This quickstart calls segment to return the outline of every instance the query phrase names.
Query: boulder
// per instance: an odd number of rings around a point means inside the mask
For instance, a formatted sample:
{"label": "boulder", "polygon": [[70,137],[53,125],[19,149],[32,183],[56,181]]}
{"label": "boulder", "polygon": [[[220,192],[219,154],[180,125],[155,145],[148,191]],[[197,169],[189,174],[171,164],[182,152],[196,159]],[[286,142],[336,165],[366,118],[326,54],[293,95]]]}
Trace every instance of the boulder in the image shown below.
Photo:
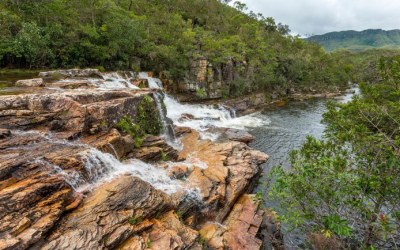
{"label": "boulder", "polygon": [[44,85],[43,79],[41,78],[33,78],[35,79],[19,80],[15,83],[16,86],[31,87],[43,87]]}
{"label": "boulder", "polygon": [[[108,129],[112,127],[123,117],[127,115],[133,117],[136,115],[138,105],[145,96],[155,94],[151,91],[141,91],[139,94],[131,91],[95,91],[87,89],[78,91],[70,90],[61,92],[37,94],[24,94],[16,96],[0,96],[0,127],[7,128],[30,129],[50,130],[51,129],[61,130],[76,136],[83,134],[95,133],[102,129]],[[58,121],[51,125],[52,121]]]}
{"label": "boulder", "polygon": [[231,128],[226,128],[214,127],[207,130],[208,132],[218,134],[218,140],[221,141],[235,141],[242,142],[248,144],[254,140],[255,138],[251,134],[244,130]]}
{"label": "boulder", "polygon": [[65,89],[69,89],[86,88],[90,88],[91,86],[89,81],[85,80],[70,80],[68,81],[59,81],[51,83],[46,84],[46,87],[53,87]]}
{"label": "boulder", "polygon": [[[191,133],[187,134],[182,137],[183,150],[179,154],[179,159],[186,159],[195,157],[199,161],[205,164],[208,168],[194,168],[188,177],[189,182],[198,187],[200,193],[203,198],[203,207],[201,212],[196,215],[203,220],[214,220],[220,223],[226,216],[239,197],[251,188],[259,176],[261,169],[259,165],[267,161],[268,156],[260,151],[253,150],[243,143],[230,141],[231,142],[217,143],[200,140],[198,132],[194,131]],[[217,211],[212,208],[216,206],[220,207]]]}

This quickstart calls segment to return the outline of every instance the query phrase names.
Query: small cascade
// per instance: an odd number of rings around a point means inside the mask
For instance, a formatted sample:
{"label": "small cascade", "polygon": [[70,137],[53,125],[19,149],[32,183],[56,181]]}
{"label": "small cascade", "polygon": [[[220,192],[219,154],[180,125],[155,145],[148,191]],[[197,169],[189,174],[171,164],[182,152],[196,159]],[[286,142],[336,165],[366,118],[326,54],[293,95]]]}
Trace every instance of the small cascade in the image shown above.
{"label": "small cascade", "polygon": [[159,92],[158,92],[153,96],[155,96],[155,100],[156,102],[157,108],[161,117],[162,122],[163,126],[163,135],[167,143],[179,151],[182,147],[179,141],[176,137],[175,132],[173,126],[173,122],[169,119],[167,117],[167,111],[164,105],[163,100],[163,94]]}
{"label": "small cascade", "polygon": [[114,89],[122,89],[126,88],[133,89],[138,89],[140,88],[136,86],[131,83],[131,80],[135,79],[135,74],[132,72],[124,72],[120,73],[116,72],[111,72],[109,73],[102,73],[101,75],[103,79],[90,79],[90,82],[94,85],[100,89],[107,89],[105,90]]}
{"label": "small cascade", "polygon": [[217,135],[205,132],[210,128],[217,127],[243,129],[257,127],[270,124],[269,119],[260,115],[260,113],[256,113],[249,115],[240,117],[236,117],[236,112],[232,109],[221,106],[215,107],[209,105],[187,104],[182,104],[170,96],[169,95],[165,95],[164,101],[167,108],[167,116],[173,121],[175,125],[189,127],[201,132],[204,139],[215,139],[219,136]]}
{"label": "small cascade", "polygon": [[[125,162],[121,162],[111,154],[104,153],[90,146],[79,141],[69,141],[55,138],[49,133],[45,133],[37,131],[18,131],[16,130],[11,133],[25,136],[36,135],[55,146],[59,145],[63,145],[74,148],[81,148],[80,156],[84,163],[84,172],[68,171],[64,170],[40,157],[36,159],[33,163],[37,163],[46,166],[56,174],[62,176],[69,185],[75,190],[80,191],[91,189],[96,185],[109,181],[122,174],[131,174],[149,183],[157,189],[161,190],[170,195],[184,189],[187,196],[198,197],[197,191],[189,187],[185,187],[186,183],[179,180],[171,179],[165,170],[141,161],[137,159],[131,159]],[[25,145],[26,148],[29,149],[29,145]]]}
{"label": "small cascade", "polygon": [[[143,162],[136,159],[131,159],[125,162],[119,162],[113,155],[101,152],[93,147],[91,150],[84,152],[85,166],[87,172],[91,179],[92,184],[100,183],[109,181],[119,175],[128,173],[138,177],[147,182],[157,189],[161,190],[170,195],[182,190],[184,183],[178,180],[174,180],[170,178],[165,170]],[[188,190],[188,195],[193,195],[193,190]],[[80,188],[88,188],[84,186]]]}
{"label": "small cascade", "polygon": [[50,169],[53,170],[54,174],[57,174],[63,177],[63,178],[73,189],[77,191],[79,187],[83,182],[83,180],[80,175],[77,171],[71,171],[67,172],[58,166],[47,161],[41,158],[39,158],[34,161],[34,163],[46,166]]}
{"label": "small cascade", "polygon": [[163,89],[163,85],[160,79],[156,78],[150,77],[147,72],[141,72],[138,74],[138,78],[142,79],[146,79],[148,81],[149,87],[150,88],[159,89]]}

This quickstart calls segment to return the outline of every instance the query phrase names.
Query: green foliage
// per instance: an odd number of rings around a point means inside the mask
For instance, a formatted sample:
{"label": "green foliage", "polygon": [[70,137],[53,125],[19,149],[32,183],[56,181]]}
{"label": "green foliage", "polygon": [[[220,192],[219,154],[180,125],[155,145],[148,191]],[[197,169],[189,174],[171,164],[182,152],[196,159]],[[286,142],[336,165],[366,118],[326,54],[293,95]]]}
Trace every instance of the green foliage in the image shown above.
{"label": "green foliage", "polygon": [[208,240],[200,235],[198,239],[198,243],[201,245],[202,249],[209,249],[208,244]]}
{"label": "green foliage", "polygon": [[177,210],[179,211],[176,211],[176,214],[180,220],[182,220],[184,213],[185,212],[181,210]]}
{"label": "green foliage", "polygon": [[150,238],[148,238],[146,244],[146,248],[151,248],[152,246],[152,242]]}
{"label": "green foliage", "polygon": [[161,151],[161,160],[164,161],[169,161],[169,156],[163,151]]}
{"label": "green foliage", "polygon": [[[324,116],[324,121],[327,125],[324,141],[309,137],[302,148],[291,153],[291,169],[285,170],[277,166],[272,173],[272,184],[270,195],[281,203],[283,211],[280,218],[295,227],[302,227],[307,232],[318,232],[333,233],[354,247],[365,247],[376,246],[383,242],[390,242],[394,233],[400,230],[398,222],[398,209],[400,205],[400,150],[400,91],[398,90],[395,77],[389,77],[384,81],[370,85],[361,85],[362,97],[357,97],[352,101],[346,104],[328,104],[328,111]],[[384,58],[385,64],[382,71],[396,67],[397,57],[392,58]]]}
{"label": "green foliage", "polygon": [[336,235],[341,236],[351,236],[352,232],[352,230],[350,226],[348,225],[348,221],[344,219],[342,219],[337,215],[332,215],[328,216],[323,216],[322,221],[323,219],[323,224],[325,228],[325,230],[328,230],[334,232]]}
{"label": "green foliage", "polygon": [[138,105],[137,109],[137,113],[135,117],[135,122],[145,134],[149,134],[156,135],[160,134],[161,131],[163,127],[161,119],[161,115],[158,110],[154,99],[147,95],[145,95]]}
{"label": "green foliage", "polygon": [[132,218],[131,216],[128,220],[128,223],[132,225],[135,225],[142,222],[144,220],[140,217],[136,217],[138,218],[132,216]]}
{"label": "green foliage", "polygon": [[136,148],[140,148],[142,144],[143,138],[145,136],[145,132],[141,129],[141,127],[136,124],[133,123],[131,117],[128,116],[124,116],[117,122],[116,127],[121,131],[128,134],[134,139],[134,143]]}
{"label": "green foliage", "polygon": [[196,90],[196,96],[200,98],[206,98],[207,96],[207,94],[205,90],[201,88],[200,88]]}
{"label": "green foliage", "polygon": [[[143,138],[148,134],[155,135],[159,135],[162,129],[162,124],[160,115],[158,111],[154,100],[149,96],[145,95],[139,103],[137,107],[137,112],[135,116],[134,120],[129,116],[124,116],[117,122],[115,126],[121,131],[130,135],[134,139],[134,143],[136,148],[140,148],[143,142]],[[167,159],[168,157],[164,153],[164,158]]]}

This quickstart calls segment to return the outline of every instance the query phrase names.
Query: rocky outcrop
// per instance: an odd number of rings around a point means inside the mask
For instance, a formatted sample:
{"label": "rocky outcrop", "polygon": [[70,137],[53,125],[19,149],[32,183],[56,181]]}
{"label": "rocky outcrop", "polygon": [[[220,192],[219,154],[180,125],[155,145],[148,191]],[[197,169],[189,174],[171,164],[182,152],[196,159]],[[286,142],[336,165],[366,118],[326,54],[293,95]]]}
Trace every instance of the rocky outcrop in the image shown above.
{"label": "rocky outcrop", "polygon": [[255,138],[251,134],[244,130],[231,128],[223,128],[215,127],[207,130],[207,132],[219,134],[218,140],[223,141],[235,141],[242,142],[248,144],[254,140]]}
{"label": "rocky outcrop", "polygon": [[44,83],[42,78],[33,78],[35,79],[21,80],[16,81],[15,85],[17,86],[32,87],[40,87],[44,86]]}
{"label": "rocky outcrop", "polygon": [[151,185],[133,176],[122,176],[122,177],[104,185],[87,196],[82,205],[67,216],[63,218],[58,228],[47,237],[41,249],[98,249],[103,247],[114,248],[120,245],[126,240],[132,236],[141,232],[153,225],[148,219],[166,210],[172,206],[172,202],[168,196],[162,192],[154,189]]}
{"label": "rocky outcrop", "polygon": [[146,91],[141,92],[119,91],[104,91],[81,90],[77,91],[69,91],[46,94],[34,94],[14,96],[5,96],[0,99],[0,127],[7,128],[30,129],[34,129],[56,131],[60,131],[67,137],[75,137],[81,134],[94,133],[111,128],[123,117],[127,115],[133,117],[136,115],[136,108],[145,95],[152,95],[152,92]]}
{"label": "rocky outcrop", "polygon": [[58,80],[66,78],[77,77],[96,77],[101,78],[102,76],[99,70],[97,69],[70,69],[66,70],[57,70],[39,73],[39,77],[43,78],[47,80]]}
{"label": "rocky outcrop", "polygon": [[[160,135],[142,135],[143,131],[151,131],[133,126],[130,122],[146,126],[140,120],[148,113],[158,112],[156,107],[149,112],[141,108],[143,103],[154,105],[156,90],[102,90],[84,85],[85,79],[78,81],[55,81],[51,83],[61,89],[54,91],[44,89],[40,93],[0,96],[0,249],[200,249],[206,245],[232,249],[247,244],[255,249],[262,248],[257,235],[263,228],[262,222],[263,212],[258,207],[258,202],[245,194],[251,189],[261,170],[259,165],[267,160],[268,156],[245,145],[253,139],[248,133],[230,129],[223,129],[224,138],[217,142],[201,140],[198,132],[188,128],[174,127],[175,135],[179,137],[182,144],[182,150],[173,149]],[[40,76],[49,78],[60,73],[64,77],[93,77],[97,71],[72,71],[45,72]],[[162,188],[167,183],[174,183],[178,188],[172,192]],[[217,223],[223,223],[222,228],[215,228],[213,234],[205,229]],[[150,166],[149,177],[139,173],[142,169]],[[140,159],[154,165],[131,161],[131,158]],[[158,180],[156,173],[162,174],[164,179]],[[218,244],[211,240],[209,235],[214,235]]]}
{"label": "rocky outcrop", "polygon": [[200,231],[201,235],[208,247],[215,249],[225,249],[227,245],[230,249],[234,250],[249,249],[261,249],[264,240],[258,238],[257,235],[263,222],[264,211],[259,208],[259,201],[256,201],[254,196],[248,195],[244,195],[237,202],[223,224],[214,223],[210,222],[205,224]]}
{"label": "rocky outcrop", "polygon": [[247,145],[237,142],[214,143],[210,141],[206,141],[200,140],[198,132],[194,131],[184,136],[182,140],[184,147],[179,155],[180,159],[196,158],[197,160],[206,164],[207,168],[197,168],[189,175],[188,180],[194,185],[199,188],[204,204],[201,210],[201,219],[208,219],[220,222],[224,219],[238,198],[244,193],[250,189],[253,181],[255,181],[261,170],[259,165],[267,160],[268,156],[258,151],[250,149]]}
{"label": "rocky outcrop", "polygon": [[239,115],[244,115],[253,113],[268,104],[268,100],[266,97],[265,93],[257,93],[259,94],[254,94],[241,97],[242,98],[228,100],[223,102],[222,104],[231,108],[235,110],[238,116]]}

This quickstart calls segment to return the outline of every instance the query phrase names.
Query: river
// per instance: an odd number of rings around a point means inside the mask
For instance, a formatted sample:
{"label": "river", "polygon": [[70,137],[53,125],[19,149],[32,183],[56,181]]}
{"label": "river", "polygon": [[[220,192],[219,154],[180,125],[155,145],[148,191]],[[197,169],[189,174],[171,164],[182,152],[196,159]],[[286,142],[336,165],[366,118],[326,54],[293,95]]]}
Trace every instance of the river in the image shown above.
{"label": "river", "polygon": [[[269,107],[263,110],[259,115],[260,116],[269,118],[269,125],[247,129],[256,139],[250,146],[263,152],[267,153],[270,157],[267,163],[262,166],[264,175],[260,178],[260,184],[255,191],[262,191],[264,195],[265,206],[271,208],[279,212],[279,204],[269,200],[268,195],[268,191],[265,184],[267,181],[271,168],[275,166],[281,165],[286,169],[290,168],[289,159],[289,155],[290,151],[300,148],[305,141],[307,136],[312,136],[322,139],[325,126],[322,122],[323,115],[327,110],[326,105],[329,100],[323,99],[313,99],[305,101],[291,102],[283,107]],[[283,225],[285,244],[288,249],[295,248],[303,248],[304,240],[304,235],[300,232],[289,232],[285,230],[285,225]],[[344,102],[350,101],[354,93],[358,93],[358,88],[354,88],[348,93],[333,100],[333,101]]]}

